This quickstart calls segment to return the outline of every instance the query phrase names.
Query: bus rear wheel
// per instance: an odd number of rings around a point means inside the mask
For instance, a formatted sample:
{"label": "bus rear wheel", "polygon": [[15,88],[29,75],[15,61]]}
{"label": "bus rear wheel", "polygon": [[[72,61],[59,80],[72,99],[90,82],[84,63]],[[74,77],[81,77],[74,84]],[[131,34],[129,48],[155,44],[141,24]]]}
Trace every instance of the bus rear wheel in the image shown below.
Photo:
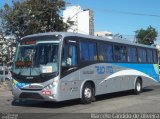
{"label": "bus rear wheel", "polygon": [[82,92],[81,102],[84,104],[90,104],[94,98],[94,89],[92,85],[90,84],[92,83],[85,83],[83,87]]}
{"label": "bus rear wheel", "polygon": [[142,92],[142,83],[141,79],[138,78],[136,81],[135,85],[134,94],[138,95],[139,94]]}

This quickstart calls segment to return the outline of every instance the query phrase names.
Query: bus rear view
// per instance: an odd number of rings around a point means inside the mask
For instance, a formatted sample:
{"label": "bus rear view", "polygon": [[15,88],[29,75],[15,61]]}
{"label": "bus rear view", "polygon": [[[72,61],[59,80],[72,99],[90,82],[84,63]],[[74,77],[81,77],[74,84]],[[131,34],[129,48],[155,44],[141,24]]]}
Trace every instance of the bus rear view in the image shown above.
{"label": "bus rear view", "polygon": [[50,101],[51,100],[55,100],[56,96],[56,89],[59,78],[58,73],[59,75],[59,66],[58,68],[59,62],[59,53],[61,37],[60,35],[46,35],[40,36],[36,36],[26,37],[22,38],[22,39],[18,45],[15,58],[13,72],[12,71],[13,83],[13,87],[12,92],[14,96],[15,99],[27,99],[46,100]]}

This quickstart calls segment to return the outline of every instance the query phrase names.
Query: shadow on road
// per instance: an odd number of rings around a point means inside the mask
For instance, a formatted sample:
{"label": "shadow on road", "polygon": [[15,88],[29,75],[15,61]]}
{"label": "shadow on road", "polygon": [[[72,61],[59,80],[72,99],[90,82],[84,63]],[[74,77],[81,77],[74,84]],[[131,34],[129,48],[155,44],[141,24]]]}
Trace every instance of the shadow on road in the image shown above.
{"label": "shadow on road", "polygon": [[46,102],[40,101],[34,101],[30,100],[16,101],[12,101],[12,105],[15,106],[19,106],[30,107],[34,107],[49,108],[58,108],[70,106],[79,105],[80,103],[81,102],[77,99],[75,100],[66,101],[58,102],[54,102],[44,101]]}
{"label": "shadow on road", "polygon": [[[60,108],[70,106],[80,105],[81,104],[79,99],[75,99],[75,100],[64,101],[60,102],[50,102],[34,101],[30,101],[26,100],[20,101],[12,101],[12,105],[15,106],[33,107],[48,108]],[[127,96],[132,95],[134,95],[133,91],[122,91],[124,92],[119,92],[107,94],[99,95],[101,96],[96,96],[96,101],[101,101],[114,98]],[[148,88],[144,88],[142,94],[145,93],[152,91],[153,89]]]}

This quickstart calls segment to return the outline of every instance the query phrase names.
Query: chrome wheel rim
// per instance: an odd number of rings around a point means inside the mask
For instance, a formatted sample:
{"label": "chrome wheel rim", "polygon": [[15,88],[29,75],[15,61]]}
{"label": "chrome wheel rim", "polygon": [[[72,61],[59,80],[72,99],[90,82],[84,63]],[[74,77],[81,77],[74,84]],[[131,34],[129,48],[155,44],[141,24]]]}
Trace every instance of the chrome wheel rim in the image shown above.
{"label": "chrome wheel rim", "polygon": [[141,90],[141,85],[138,81],[137,86],[137,91],[140,92]]}
{"label": "chrome wheel rim", "polygon": [[87,98],[91,98],[92,93],[90,88],[86,88],[84,91],[84,96]]}

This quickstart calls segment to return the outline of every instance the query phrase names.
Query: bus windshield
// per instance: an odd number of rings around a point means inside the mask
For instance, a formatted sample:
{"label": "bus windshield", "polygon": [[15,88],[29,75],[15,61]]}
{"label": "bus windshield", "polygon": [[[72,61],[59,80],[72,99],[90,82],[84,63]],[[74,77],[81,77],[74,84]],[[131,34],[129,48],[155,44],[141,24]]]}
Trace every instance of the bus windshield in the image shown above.
{"label": "bus windshield", "polygon": [[41,73],[50,73],[57,72],[58,70],[58,55],[59,43],[39,43],[36,45],[21,45],[19,48],[17,56],[16,63],[15,67],[18,69],[23,68],[39,68],[41,69]]}

